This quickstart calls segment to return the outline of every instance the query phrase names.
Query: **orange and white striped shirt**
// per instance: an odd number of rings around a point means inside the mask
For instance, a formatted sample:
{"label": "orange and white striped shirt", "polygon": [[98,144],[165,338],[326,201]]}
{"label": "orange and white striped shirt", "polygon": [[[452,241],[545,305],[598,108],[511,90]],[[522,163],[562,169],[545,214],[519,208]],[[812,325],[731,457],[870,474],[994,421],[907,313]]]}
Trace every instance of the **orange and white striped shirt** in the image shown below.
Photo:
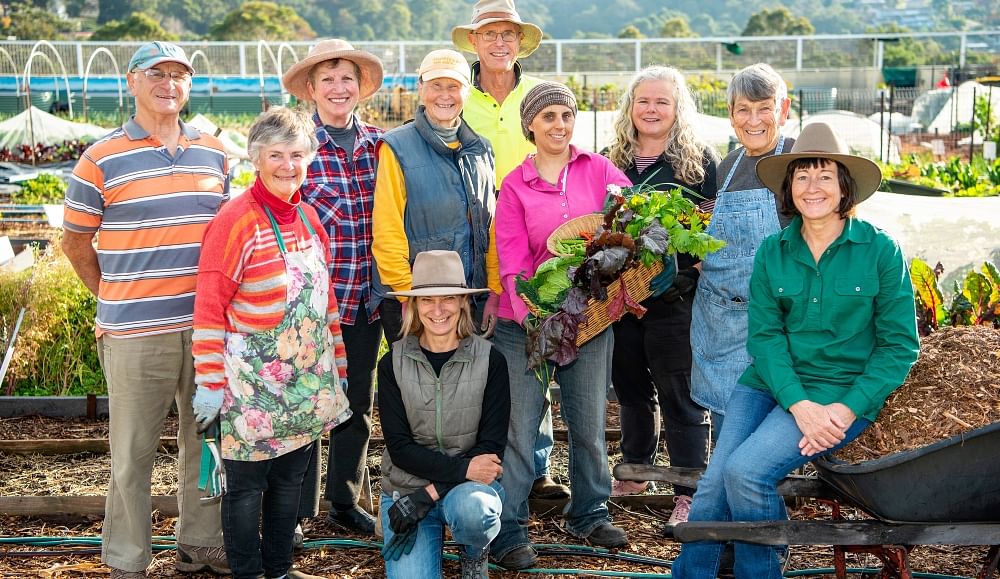
{"label": "orange and white striped shirt", "polygon": [[137,124],[134,118],[87,149],[75,167],[66,196],[64,228],[77,233],[97,233],[97,251],[101,277],[98,294],[96,329],[98,336],[137,337],[187,330],[192,327],[197,267],[205,228],[229,194],[228,163],[221,141],[182,123],[176,155],[170,155],[160,141]]}

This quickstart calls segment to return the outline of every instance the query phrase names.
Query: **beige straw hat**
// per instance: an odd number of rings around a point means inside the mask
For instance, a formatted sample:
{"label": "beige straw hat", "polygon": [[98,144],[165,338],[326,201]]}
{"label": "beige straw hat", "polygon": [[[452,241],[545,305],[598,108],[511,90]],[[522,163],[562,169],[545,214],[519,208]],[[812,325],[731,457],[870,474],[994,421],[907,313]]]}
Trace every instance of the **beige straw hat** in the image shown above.
{"label": "beige straw hat", "polygon": [[360,50],[356,50],[347,40],[337,39],[329,39],[320,41],[310,49],[306,57],[289,68],[282,78],[282,82],[288,92],[300,100],[311,101],[307,85],[309,75],[314,65],[328,60],[339,59],[349,60],[357,65],[362,73],[359,82],[359,98],[363,100],[371,96],[381,87],[383,79],[383,68],[380,59],[373,54]]}
{"label": "beige straw hat", "polygon": [[475,53],[476,49],[468,39],[468,34],[476,32],[480,27],[497,22],[511,22],[520,26],[523,35],[517,57],[526,57],[536,50],[542,40],[542,31],[538,26],[522,21],[514,6],[513,0],[479,0],[473,8],[472,23],[468,25],[460,25],[453,28],[452,33],[452,41],[460,50]]}

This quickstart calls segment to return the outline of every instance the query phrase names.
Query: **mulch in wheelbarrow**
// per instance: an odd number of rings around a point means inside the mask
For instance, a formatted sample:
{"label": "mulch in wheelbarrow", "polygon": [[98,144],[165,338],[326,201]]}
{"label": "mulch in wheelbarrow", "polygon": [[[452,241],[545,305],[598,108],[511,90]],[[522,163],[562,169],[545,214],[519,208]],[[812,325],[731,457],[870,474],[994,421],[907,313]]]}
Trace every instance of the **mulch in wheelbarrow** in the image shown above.
{"label": "mulch in wheelbarrow", "polygon": [[855,441],[837,453],[836,458],[850,462],[860,462],[899,452],[915,449],[1000,421],[1000,330],[987,326],[945,327],[921,339],[920,355],[904,384],[891,395],[876,422]]}

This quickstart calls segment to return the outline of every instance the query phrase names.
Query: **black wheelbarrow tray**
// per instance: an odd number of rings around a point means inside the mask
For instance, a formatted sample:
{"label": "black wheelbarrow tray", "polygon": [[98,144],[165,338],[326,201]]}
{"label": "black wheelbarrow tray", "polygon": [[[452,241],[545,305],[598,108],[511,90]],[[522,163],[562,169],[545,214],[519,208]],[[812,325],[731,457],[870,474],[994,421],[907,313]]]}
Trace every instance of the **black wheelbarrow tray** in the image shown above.
{"label": "black wheelbarrow tray", "polygon": [[[1000,423],[994,423],[975,430],[916,449],[857,464],[850,464],[826,458],[814,461],[818,477],[788,476],[777,488],[783,496],[810,497],[837,501],[836,516],[841,502],[858,507],[878,520],[806,520],[739,522],[690,522],[675,526],[672,536],[679,541],[746,541],[764,544],[833,545],[1000,545]],[[614,476],[623,480],[655,480],[695,487],[699,471],[646,465],[617,465]]]}
{"label": "black wheelbarrow tray", "polygon": [[827,458],[821,458],[814,462],[819,479],[868,513],[886,522],[961,523],[1000,522],[1000,423],[995,423],[919,448],[856,464],[850,464]]}

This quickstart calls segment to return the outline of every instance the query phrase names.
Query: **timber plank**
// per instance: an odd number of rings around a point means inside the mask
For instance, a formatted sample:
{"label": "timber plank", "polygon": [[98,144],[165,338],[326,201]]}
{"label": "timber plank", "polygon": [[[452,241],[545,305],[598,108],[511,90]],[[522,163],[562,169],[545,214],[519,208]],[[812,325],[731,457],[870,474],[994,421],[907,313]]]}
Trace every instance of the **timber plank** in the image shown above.
{"label": "timber plank", "polygon": [[964,545],[991,545],[1000,543],[1000,523],[886,523],[879,521],[791,521],[734,522],[718,522],[704,521],[683,523],[676,526],[673,534],[676,540],[683,542],[710,540],[715,541],[742,541],[773,545]]}

